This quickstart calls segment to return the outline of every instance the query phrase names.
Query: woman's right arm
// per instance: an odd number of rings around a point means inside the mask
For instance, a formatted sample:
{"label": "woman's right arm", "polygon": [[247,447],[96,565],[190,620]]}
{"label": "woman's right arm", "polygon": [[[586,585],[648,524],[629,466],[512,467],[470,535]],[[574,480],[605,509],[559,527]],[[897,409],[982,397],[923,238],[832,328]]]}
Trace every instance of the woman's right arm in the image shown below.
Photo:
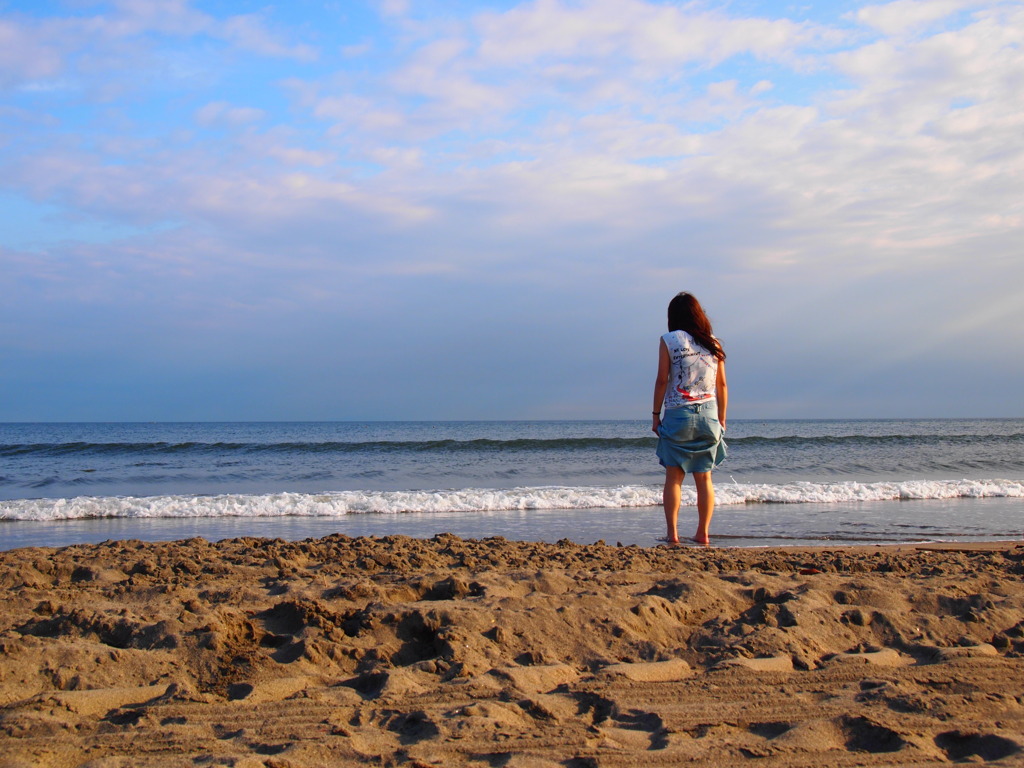
{"label": "woman's right arm", "polygon": [[669,354],[664,339],[661,339],[659,349],[659,362],[654,391],[652,414],[652,431],[657,434],[661,422],[660,415],[669,379],[671,363]]}
{"label": "woman's right arm", "polygon": [[724,360],[719,360],[716,375],[716,396],[718,407],[718,419],[724,431],[726,428],[726,418],[728,402],[728,390],[725,369],[725,364]]}

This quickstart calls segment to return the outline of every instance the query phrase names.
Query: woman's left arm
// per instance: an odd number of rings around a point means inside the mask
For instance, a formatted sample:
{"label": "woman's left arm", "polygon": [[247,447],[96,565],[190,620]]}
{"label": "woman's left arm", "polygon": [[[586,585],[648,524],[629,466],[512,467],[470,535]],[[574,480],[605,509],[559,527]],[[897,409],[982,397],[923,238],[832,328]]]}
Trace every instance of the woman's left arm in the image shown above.
{"label": "woman's left arm", "polygon": [[719,360],[716,375],[716,395],[718,406],[718,418],[723,430],[726,430],[726,418],[728,402],[728,390],[725,369],[725,364],[724,360]]}
{"label": "woman's left arm", "polygon": [[657,435],[661,420],[660,415],[669,379],[671,364],[669,353],[663,338],[659,347],[659,365],[654,390],[652,418],[652,431]]}

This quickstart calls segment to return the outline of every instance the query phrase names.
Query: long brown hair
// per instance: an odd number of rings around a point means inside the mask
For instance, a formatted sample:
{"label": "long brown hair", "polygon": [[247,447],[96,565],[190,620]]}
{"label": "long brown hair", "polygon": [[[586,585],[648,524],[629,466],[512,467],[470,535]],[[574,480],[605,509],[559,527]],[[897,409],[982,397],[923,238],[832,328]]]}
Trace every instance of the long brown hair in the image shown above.
{"label": "long brown hair", "polygon": [[668,328],[670,332],[680,330],[684,331],[692,336],[696,342],[713,354],[716,359],[725,361],[726,355],[721,345],[713,335],[711,323],[698,301],[693,295],[686,292],[681,292],[672,299],[668,307]]}

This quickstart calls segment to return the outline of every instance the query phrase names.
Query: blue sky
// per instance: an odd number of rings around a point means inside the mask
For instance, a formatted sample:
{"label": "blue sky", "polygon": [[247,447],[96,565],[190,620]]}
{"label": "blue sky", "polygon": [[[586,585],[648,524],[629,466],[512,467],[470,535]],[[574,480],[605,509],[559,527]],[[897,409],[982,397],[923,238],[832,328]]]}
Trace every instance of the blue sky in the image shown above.
{"label": "blue sky", "polygon": [[648,2],[643,0],[543,0],[507,2],[149,0],[0,2],[0,420],[155,420],[645,418],[667,302],[680,289],[700,297],[726,347],[734,418],[1024,416],[1024,2],[897,0],[891,3]]}

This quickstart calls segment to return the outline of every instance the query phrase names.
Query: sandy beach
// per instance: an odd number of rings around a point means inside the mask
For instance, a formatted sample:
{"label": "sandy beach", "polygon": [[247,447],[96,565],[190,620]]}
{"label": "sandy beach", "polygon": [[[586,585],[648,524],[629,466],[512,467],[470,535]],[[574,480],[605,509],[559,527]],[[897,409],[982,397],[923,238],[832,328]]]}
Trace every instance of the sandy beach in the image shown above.
{"label": "sandy beach", "polygon": [[474,766],[592,766],[709,765],[809,766],[942,765],[957,762],[1024,764],[1024,544],[796,549],[708,549],[464,540],[446,534],[432,539],[331,537],[297,542],[255,539],[150,543],[135,541],[0,552],[5,605],[0,614],[0,766],[224,766],[280,768],[345,765]]}

